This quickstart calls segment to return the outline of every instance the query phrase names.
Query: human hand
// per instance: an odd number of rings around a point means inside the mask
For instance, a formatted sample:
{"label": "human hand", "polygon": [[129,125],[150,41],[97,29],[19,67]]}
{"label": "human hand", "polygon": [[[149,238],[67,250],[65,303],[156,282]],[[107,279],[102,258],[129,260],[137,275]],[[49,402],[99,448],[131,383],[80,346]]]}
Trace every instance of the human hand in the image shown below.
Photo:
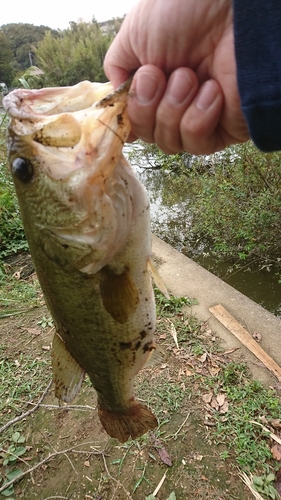
{"label": "human hand", "polygon": [[246,141],[249,137],[245,120],[242,114],[236,79],[236,70],[231,0],[140,0],[126,17],[118,34],[110,47],[105,59],[105,72],[115,87],[124,81],[137,69],[131,88],[131,97],[128,103],[128,112],[132,127],[131,139],[138,137],[148,142],[155,142],[167,153],[176,153],[184,150],[194,154],[208,154],[224,148],[228,145]]}

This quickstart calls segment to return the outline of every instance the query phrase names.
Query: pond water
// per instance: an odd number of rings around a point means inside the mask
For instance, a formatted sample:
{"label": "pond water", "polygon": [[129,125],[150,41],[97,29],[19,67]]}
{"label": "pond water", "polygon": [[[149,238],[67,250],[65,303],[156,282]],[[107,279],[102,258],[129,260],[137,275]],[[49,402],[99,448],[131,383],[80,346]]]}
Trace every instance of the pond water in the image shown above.
{"label": "pond water", "polygon": [[[153,233],[157,235],[176,249],[180,251],[247,296],[274,314],[281,318],[281,285],[275,275],[275,270],[271,267],[261,269],[260,265],[253,263],[238,269],[235,262],[230,260],[222,260],[218,262],[214,257],[210,256],[209,248],[197,241],[191,244],[186,236],[192,223],[188,205],[192,202],[186,193],[186,189],[171,193],[171,198],[166,191],[170,189],[167,177],[162,171],[155,169],[155,164],[150,166],[137,164],[130,158],[130,162],[136,171],[139,178],[147,190],[151,206],[151,221]],[[124,154],[128,154],[132,146],[127,146]]]}

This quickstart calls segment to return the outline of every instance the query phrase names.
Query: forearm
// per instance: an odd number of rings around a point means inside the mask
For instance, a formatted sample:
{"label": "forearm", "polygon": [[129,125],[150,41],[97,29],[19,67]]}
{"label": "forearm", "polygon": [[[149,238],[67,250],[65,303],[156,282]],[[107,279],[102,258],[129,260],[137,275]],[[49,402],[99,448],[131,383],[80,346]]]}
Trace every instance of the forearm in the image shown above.
{"label": "forearm", "polygon": [[281,150],[281,7],[280,0],[254,0],[250,1],[240,0],[233,0],[234,12],[235,50],[236,56],[238,85],[242,103],[242,109],[245,116],[252,139],[261,150],[266,151]]}

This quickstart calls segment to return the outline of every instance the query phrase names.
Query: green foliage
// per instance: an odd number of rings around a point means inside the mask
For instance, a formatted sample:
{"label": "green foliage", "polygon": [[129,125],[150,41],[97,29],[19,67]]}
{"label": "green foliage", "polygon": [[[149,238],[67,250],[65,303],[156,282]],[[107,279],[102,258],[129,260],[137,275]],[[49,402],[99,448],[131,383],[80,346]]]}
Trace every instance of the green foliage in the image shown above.
{"label": "green foliage", "polygon": [[[233,146],[213,155],[195,157],[185,153],[167,156],[154,145],[147,145],[131,154],[131,161],[146,163],[147,170],[152,169],[155,182],[152,186],[151,202],[156,198],[172,211],[175,204],[181,202],[181,213],[176,212],[177,223],[173,228],[173,217],[169,217],[169,227],[167,228],[162,220],[153,222],[153,231],[169,243],[186,247],[194,257],[206,247],[210,255],[217,259],[230,258],[243,264],[254,261],[269,269],[273,264],[281,274],[281,228],[280,224],[281,210],[281,152],[263,154],[258,151],[251,142],[245,144]],[[180,241],[178,233],[182,232]],[[151,182],[148,187],[151,191]]]}
{"label": "green foliage", "polygon": [[275,481],[275,475],[271,473],[263,476],[253,476],[253,487],[257,492],[262,494],[264,495],[269,499],[275,500],[279,500],[280,499],[279,495],[277,491],[274,487],[273,485]]}
{"label": "green foliage", "polygon": [[229,406],[226,416],[218,414],[215,417],[217,425],[216,436],[218,442],[223,443],[231,450],[235,452],[238,464],[245,470],[256,471],[258,470],[267,471],[268,467],[268,461],[273,458],[268,443],[268,435],[262,428],[256,425],[253,421],[258,421],[262,417],[268,420],[280,417],[280,401],[275,391],[264,387],[257,381],[248,380],[246,376],[246,365],[230,363],[220,372],[218,376],[207,379],[206,383],[212,387],[214,392],[223,392],[226,396]]}
{"label": "green foliage", "polygon": [[170,295],[169,299],[164,296],[162,292],[155,288],[155,293],[157,313],[159,315],[164,316],[168,314],[176,314],[181,313],[183,306],[191,306],[199,302],[195,299],[191,299],[187,297],[177,297]]}
{"label": "green foliage", "polygon": [[13,56],[8,39],[4,32],[0,30],[0,82],[5,82],[8,86],[11,84],[14,74],[14,72],[11,65],[11,61]]}
{"label": "green foliage", "polygon": [[0,163],[0,264],[2,259],[10,254],[28,250],[28,247],[21,219],[18,202],[16,197],[12,180],[9,172],[6,163]]}
{"label": "green foliage", "polygon": [[[0,456],[2,460],[2,466],[6,467],[3,469],[1,474],[3,482],[2,487],[10,481],[18,477],[23,471],[19,468],[14,466],[20,457],[26,453],[27,449],[25,445],[25,437],[19,432],[17,431],[12,434],[11,438],[5,447],[1,447]],[[8,497],[14,494],[14,486],[12,485],[7,488],[3,490],[2,495]]]}
{"label": "green foliage", "polygon": [[51,32],[46,33],[45,38],[40,42],[36,51],[36,56],[39,66],[45,73],[49,86],[62,86],[73,85],[83,80],[87,80],[104,82],[106,79],[103,69],[103,62],[105,54],[113,38],[112,34],[104,34],[101,30],[96,22],[88,23],[83,22],[79,23],[70,23],[70,28],[61,32],[58,37],[54,37]]}
{"label": "green foliage", "polygon": [[[44,37],[46,32],[51,31],[54,37],[59,33],[55,30],[51,30],[48,26],[34,26],[33,24],[23,23],[10,23],[2,26],[0,30],[7,38],[9,42],[11,53],[10,61],[14,71],[24,71],[30,66],[36,64],[35,49],[37,45]],[[1,48],[1,41],[0,46]]]}

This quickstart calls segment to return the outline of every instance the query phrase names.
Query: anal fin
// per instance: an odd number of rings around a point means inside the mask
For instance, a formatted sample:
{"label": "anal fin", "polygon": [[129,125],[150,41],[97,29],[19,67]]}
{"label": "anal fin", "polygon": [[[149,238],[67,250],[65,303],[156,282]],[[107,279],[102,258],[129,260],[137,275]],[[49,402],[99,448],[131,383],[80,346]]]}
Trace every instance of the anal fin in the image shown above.
{"label": "anal fin", "polygon": [[72,401],[79,391],[85,375],[85,372],[82,368],[72,356],[63,341],[57,333],[55,333],[52,345],[52,360],[53,380],[55,387],[55,396],[59,399],[66,402]]}
{"label": "anal fin", "polygon": [[116,438],[119,442],[124,443],[130,438],[135,439],[141,436],[150,430],[154,429],[158,425],[158,421],[151,411],[144,405],[136,400],[130,409],[122,413],[115,413],[112,411],[99,407],[98,413],[101,423],[106,431],[112,438]]}

